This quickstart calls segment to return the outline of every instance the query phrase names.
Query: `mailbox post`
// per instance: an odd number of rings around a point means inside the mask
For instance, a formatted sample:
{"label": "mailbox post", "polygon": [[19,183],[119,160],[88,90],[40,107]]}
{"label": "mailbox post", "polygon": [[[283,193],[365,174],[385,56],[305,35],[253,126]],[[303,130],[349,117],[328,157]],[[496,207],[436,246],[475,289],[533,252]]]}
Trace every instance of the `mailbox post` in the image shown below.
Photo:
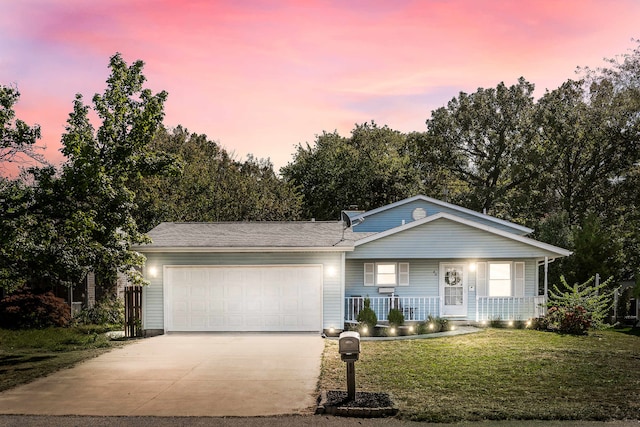
{"label": "mailbox post", "polygon": [[359,360],[360,346],[360,335],[356,332],[348,331],[346,332],[342,332],[339,337],[339,351],[342,360],[346,362],[347,366],[347,390],[348,400],[355,400],[355,361]]}

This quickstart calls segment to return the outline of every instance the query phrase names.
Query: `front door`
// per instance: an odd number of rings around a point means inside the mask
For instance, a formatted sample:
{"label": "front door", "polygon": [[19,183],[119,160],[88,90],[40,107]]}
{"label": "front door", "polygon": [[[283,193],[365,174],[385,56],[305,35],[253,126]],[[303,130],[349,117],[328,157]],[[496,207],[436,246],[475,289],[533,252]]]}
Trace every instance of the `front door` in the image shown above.
{"label": "front door", "polygon": [[466,301],[467,293],[466,283],[467,285],[466,270],[464,264],[444,263],[440,265],[440,291],[442,307],[441,314],[444,317],[466,317],[467,313]]}

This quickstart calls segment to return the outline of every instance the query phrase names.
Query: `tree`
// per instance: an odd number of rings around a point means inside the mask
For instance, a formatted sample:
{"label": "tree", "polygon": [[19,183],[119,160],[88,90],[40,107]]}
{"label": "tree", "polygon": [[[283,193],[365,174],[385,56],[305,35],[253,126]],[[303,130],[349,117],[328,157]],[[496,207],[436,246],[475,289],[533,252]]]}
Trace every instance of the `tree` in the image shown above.
{"label": "tree", "polygon": [[360,209],[372,209],[420,193],[424,186],[418,170],[413,166],[411,154],[414,150],[411,144],[417,139],[414,134],[410,139],[406,135],[385,126],[381,127],[372,122],[358,125],[352,130],[350,138],[342,137],[335,131],[318,135],[314,146],[299,144],[292,162],[280,170],[283,177],[302,192],[304,199],[304,207],[303,216],[326,220],[334,220],[339,219],[341,211],[355,205]]}
{"label": "tree", "polygon": [[15,115],[14,106],[17,102],[20,96],[19,91],[14,87],[0,85],[0,167],[3,167],[5,163],[16,162],[22,162],[29,159],[34,160],[42,164],[47,164],[44,158],[37,150],[41,148],[35,145],[37,141],[41,136],[41,130],[39,125],[30,126],[20,119],[15,119]]}
{"label": "tree", "polygon": [[[89,119],[89,107],[84,104],[81,94],[76,96],[63,139],[63,153],[69,158],[60,171],[51,166],[29,169],[30,186],[16,183],[4,186],[11,198],[5,208],[15,231],[3,244],[2,250],[12,255],[4,272],[5,277],[45,287],[56,285],[69,286],[82,280],[88,271],[94,271],[106,286],[113,283],[117,270],[126,273],[134,283],[142,283],[142,276],[133,268],[141,265],[143,257],[131,249],[131,245],[146,242],[147,238],[139,231],[133,215],[136,206],[135,195],[129,188],[133,180],[171,170],[173,166],[173,158],[162,153],[150,150],[150,143],[163,118],[163,106],[167,96],[166,92],[154,94],[144,87],[143,62],[138,60],[129,67],[118,53],[110,58],[111,73],[104,94],[93,96],[93,109],[102,123],[96,132]],[[9,244],[16,248],[13,252],[8,251]]]}
{"label": "tree", "polygon": [[533,99],[534,85],[520,77],[518,84],[508,87],[502,82],[495,88],[486,89],[480,88],[473,94],[461,92],[457,98],[453,98],[446,106],[435,110],[426,122],[428,130],[427,147],[423,147],[421,154],[430,156],[429,161],[438,165],[469,186],[469,190],[456,201],[469,208],[507,218],[511,217],[508,199],[510,193],[537,176],[541,160],[544,154],[535,122],[535,105]]}
{"label": "tree", "polygon": [[152,144],[154,149],[169,153],[179,160],[181,167],[179,172],[168,175],[145,177],[137,181],[133,187],[137,194],[138,206],[135,217],[142,230],[147,231],[163,221],[234,221],[291,220],[298,219],[301,207],[301,199],[295,188],[276,176],[269,161],[250,156],[243,162],[235,159],[215,142],[202,135],[191,133],[179,125],[171,131],[160,129]]}

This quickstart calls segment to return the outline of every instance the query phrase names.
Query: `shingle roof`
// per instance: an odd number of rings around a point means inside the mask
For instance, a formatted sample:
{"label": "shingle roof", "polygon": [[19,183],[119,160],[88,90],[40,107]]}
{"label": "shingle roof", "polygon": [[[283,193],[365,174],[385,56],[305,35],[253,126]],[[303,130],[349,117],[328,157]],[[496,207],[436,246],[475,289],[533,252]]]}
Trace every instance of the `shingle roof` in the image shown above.
{"label": "shingle roof", "polygon": [[143,245],[136,248],[141,251],[167,248],[184,249],[190,248],[195,249],[233,249],[269,248],[280,249],[308,249],[306,250],[336,248],[336,250],[352,250],[354,246],[354,240],[361,237],[361,233],[354,233],[349,229],[343,230],[343,222],[322,222],[318,221],[304,222],[227,222],[205,223],[180,223],[170,222],[162,223],[146,234],[153,240],[151,244]]}

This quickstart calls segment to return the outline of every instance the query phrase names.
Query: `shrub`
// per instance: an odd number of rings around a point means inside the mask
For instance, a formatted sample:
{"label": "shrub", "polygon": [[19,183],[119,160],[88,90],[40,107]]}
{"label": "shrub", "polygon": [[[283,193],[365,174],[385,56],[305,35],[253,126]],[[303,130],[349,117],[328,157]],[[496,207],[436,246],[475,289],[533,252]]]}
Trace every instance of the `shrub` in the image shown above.
{"label": "shrub", "polygon": [[57,326],[60,327],[68,326],[71,317],[70,313],[70,309],[63,299],[56,297],[53,293],[49,292],[42,294],[34,294],[24,289],[0,300],[0,327],[8,329],[38,329]]}
{"label": "shrub", "polygon": [[417,325],[416,330],[418,334],[425,334],[439,332],[448,330],[448,320],[443,318],[435,317],[429,315],[426,321],[422,322]]}
{"label": "shrub", "polygon": [[391,326],[399,326],[403,325],[405,320],[403,314],[399,309],[393,308],[389,310],[388,317],[388,321]]}
{"label": "shrub", "polygon": [[369,330],[373,331],[377,323],[377,317],[374,311],[370,307],[370,299],[365,297],[364,302],[364,306],[362,310],[358,314],[356,320],[361,324],[366,324]]}
{"label": "shrub", "polygon": [[74,317],[74,322],[79,325],[97,325],[121,328],[124,326],[124,305],[122,301],[113,295],[112,297],[105,297],[94,305],[94,307],[84,309]]}
{"label": "shrub", "polygon": [[601,328],[606,327],[605,320],[612,303],[613,291],[606,292],[606,288],[613,278],[611,278],[596,287],[592,285],[593,277],[582,284],[568,285],[565,279],[562,275],[560,279],[565,290],[561,292],[555,284],[553,290],[549,292],[550,298],[547,304],[548,310],[542,326],[546,329],[554,330],[563,333],[582,335],[587,333],[590,328]]}

